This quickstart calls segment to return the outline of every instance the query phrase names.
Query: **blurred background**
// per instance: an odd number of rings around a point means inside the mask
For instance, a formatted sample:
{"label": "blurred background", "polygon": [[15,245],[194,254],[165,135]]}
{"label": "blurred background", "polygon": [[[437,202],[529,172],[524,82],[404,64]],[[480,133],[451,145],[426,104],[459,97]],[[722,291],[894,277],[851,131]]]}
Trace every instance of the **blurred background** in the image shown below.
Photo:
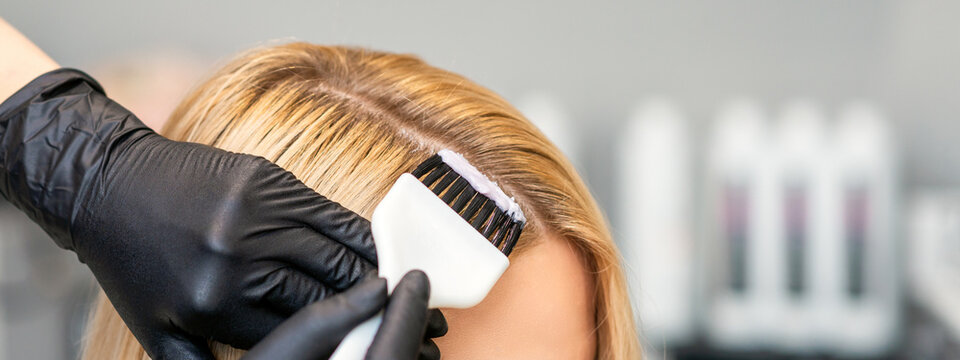
{"label": "blurred background", "polygon": [[[605,210],[624,253],[647,353],[653,359],[960,359],[960,143],[953,138],[960,133],[960,3],[933,1],[602,1],[484,2],[258,1],[205,2],[178,0],[146,2],[107,0],[81,2],[3,0],[0,14],[63,65],[84,69],[102,82],[108,94],[157,129],[188,89],[236,52],[255,46],[297,40],[328,44],[347,44],[418,55],[434,65],[460,73],[506,97],[544,130],[573,160]],[[71,253],[59,249],[11,205],[0,204],[0,359],[75,359],[87,308],[96,290],[89,272]]]}

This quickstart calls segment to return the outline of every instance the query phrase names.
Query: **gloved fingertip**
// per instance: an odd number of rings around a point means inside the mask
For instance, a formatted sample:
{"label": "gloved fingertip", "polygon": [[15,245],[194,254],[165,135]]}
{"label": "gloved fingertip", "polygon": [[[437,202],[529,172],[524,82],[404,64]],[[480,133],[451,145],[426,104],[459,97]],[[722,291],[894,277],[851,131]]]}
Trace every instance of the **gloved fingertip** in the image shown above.
{"label": "gloved fingertip", "polygon": [[428,299],[430,292],[430,285],[428,277],[423,271],[414,269],[405,274],[394,290],[395,295],[399,292],[406,293],[413,295],[415,294],[419,298]]}
{"label": "gloved fingertip", "polygon": [[436,338],[444,336],[448,331],[448,325],[442,312],[438,309],[432,309],[429,313],[426,333],[425,335],[430,338]]}
{"label": "gloved fingertip", "polygon": [[441,359],[441,355],[438,346],[431,340],[426,340],[421,346],[420,353],[418,357],[419,360],[437,360]]}

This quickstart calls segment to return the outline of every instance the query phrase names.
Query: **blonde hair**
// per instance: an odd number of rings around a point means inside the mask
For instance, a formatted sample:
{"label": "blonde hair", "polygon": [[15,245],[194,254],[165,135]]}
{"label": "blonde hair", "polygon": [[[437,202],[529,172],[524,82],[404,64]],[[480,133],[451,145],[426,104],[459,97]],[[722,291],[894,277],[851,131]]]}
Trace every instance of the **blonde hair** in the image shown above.
{"label": "blonde hair", "polygon": [[[460,153],[516,199],[530,220],[512,256],[522,255],[542,234],[551,233],[569,241],[582,255],[594,279],[595,288],[597,352],[598,359],[640,359],[639,342],[619,255],[601,212],[572,165],[544,135],[501,97],[461,76],[431,66],[413,56],[372,51],[359,48],[294,43],[252,50],[239,56],[196,89],[174,111],[164,133],[172,139],[201,143],[232,151],[263,156],[295,174],[300,180],[320,193],[367,217],[395,179],[444,147]],[[147,357],[102,294],[89,326],[85,355],[86,359]],[[225,347],[217,345],[218,356],[225,355]]]}

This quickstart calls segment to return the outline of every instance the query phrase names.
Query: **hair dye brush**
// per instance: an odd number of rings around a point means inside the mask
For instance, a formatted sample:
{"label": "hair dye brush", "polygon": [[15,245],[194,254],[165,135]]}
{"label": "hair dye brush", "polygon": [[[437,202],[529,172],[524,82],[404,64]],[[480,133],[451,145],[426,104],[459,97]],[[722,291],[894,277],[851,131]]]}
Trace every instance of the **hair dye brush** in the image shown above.
{"label": "hair dye brush", "polygon": [[[517,242],[526,220],[517,203],[460,155],[449,150],[442,150],[423,162],[411,173],[402,174],[374,210],[371,223],[379,264],[379,275],[386,279],[391,291],[406,272],[416,269],[422,270],[428,275],[431,285],[429,307],[469,308],[481,302],[509,265],[508,256]],[[331,359],[340,360],[356,360],[364,357],[382,321],[381,314],[357,327],[343,340]]]}

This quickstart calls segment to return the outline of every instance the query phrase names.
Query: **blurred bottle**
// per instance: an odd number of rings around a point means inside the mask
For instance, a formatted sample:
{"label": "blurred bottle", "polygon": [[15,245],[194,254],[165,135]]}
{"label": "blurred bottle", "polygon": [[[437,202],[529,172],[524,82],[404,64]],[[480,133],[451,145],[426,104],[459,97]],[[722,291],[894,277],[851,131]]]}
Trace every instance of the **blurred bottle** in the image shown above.
{"label": "blurred bottle", "polygon": [[688,341],[693,333],[693,306],[694,246],[691,235],[692,231],[689,136],[687,124],[673,103],[665,99],[656,98],[646,101],[637,107],[620,142],[619,200],[623,250],[629,271],[632,294],[638,306],[644,337],[653,347],[676,346]]}
{"label": "blurred bottle", "polygon": [[748,349],[765,346],[769,338],[764,332],[772,320],[770,302],[763,299],[776,289],[771,289],[771,275],[758,271],[766,265],[763,257],[770,255],[769,241],[770,223],[773,182],[768,141],[769,136],[766,122],[758,104],[751,100],[738,100],[727,104],[721,111],[708,148],[708,162],[706,200],[708,210],[706,228],[707,237],[704,262],[708,264],[707,295],[711,303],[709,312],[708,333],[711,341],[723,348]]}
{"label": "blurred bottle", "polygon": [[774,197],[778,204],[774,221],[775,235],[773,239],[779,253],[777,264],[771,264],[773,273],[781,274],[777,287],[780,294],[772,299],[781,303],[780,325],[775,331],[779,334],[777,347],[793,353],[808,353],[815,350],[815,309],[811,302],[813,271],[818,265],[813,248],[823,240],[817,238],[817,222],[823,219],[815,212],[822,207],[823,198],[816,195],[824,185],[821,176],[824,161],[830,154],[825,150],[824,127],[825,119],[819,107],[811,101],[797,100],[785,106],[777,125],[774,151],[777,155],[777,193]]}
{"label": "blurred bottle", "polygon": [[895,153],[887,125],[875,108],[865,102],[848,105],[841,113],[837,125],[836,151],[839,197],[835,203],[843,223],[837,231],[843,244],[841,248],[843,268],[840,278],[842,282],[842,316],[834,320],[835,333],[832,338],[839,353],[854,356],[872,356],[884,353],[895,345],[898,333],[901,290],[899,247],[894,235],[896,219],[895,206],[896,195],[895,166]]}

